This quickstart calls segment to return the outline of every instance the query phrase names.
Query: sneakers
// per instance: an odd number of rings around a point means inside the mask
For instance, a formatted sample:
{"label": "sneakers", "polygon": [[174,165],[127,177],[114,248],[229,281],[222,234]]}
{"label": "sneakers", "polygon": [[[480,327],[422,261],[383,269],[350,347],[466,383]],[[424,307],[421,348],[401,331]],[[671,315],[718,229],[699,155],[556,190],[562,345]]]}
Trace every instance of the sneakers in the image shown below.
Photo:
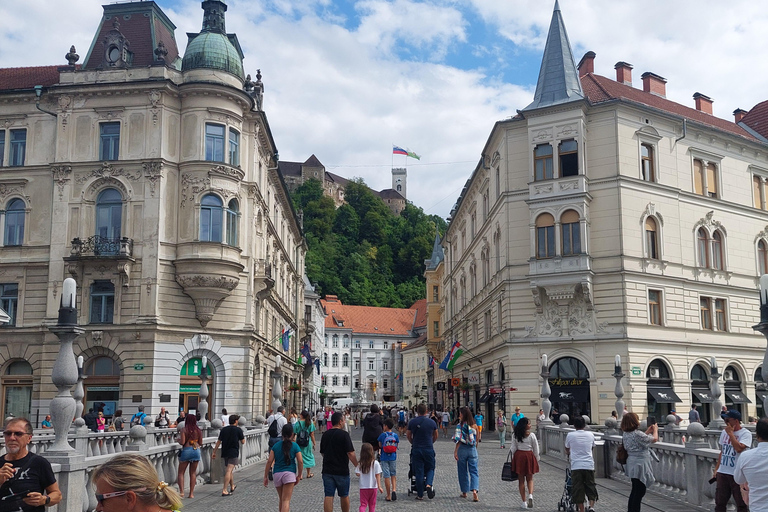
{"label": "sneakers", "polygon": [[534,507],[533,496],[532,494],[529,494],[527,502],[527,507],[532,509]]}
{"label": "sneakers", "polygon": [[427,486],[426,488],[426,492],[429,499],[433,499],[435,496],[435,492],[433,486]]}
{"label": "sneakers", "polygon": [[587,512],[595,512],[594,508],[590,506],[589,508],[588,506]]}
{"label": "sneakers", "polygon": [[392,491],[391,494],[391,499],[392,501],[396,501],[397,499],[397,495],[396,491]]}
{"label": "sneakers", "polygon": [[527,511],[528,507],[528,504],[525,502],[521,502],[521,506],[519,507],[522,509],[526,509]]}

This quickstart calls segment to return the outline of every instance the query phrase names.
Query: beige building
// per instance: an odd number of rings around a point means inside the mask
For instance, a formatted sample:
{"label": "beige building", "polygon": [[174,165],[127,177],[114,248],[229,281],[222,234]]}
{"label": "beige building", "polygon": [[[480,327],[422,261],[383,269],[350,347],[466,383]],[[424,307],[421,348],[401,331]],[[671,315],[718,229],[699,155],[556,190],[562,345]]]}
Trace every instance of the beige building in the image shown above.
{"label": "beige building", "polygon": [[[235,34],[227,34],[224,23],[227,6],[220,0],[205,0],[201,33],[191,34],[182,59],[174,36],[175,26],[155,2],[135,2],[106,5],[93,42],[81,64],[73,46],[66,58],[70,65],[0,70],[0,230],[0,297],[12,320],[0,333],[0,369],[5,417],[11,413],[42,420],[55,390],[49,378],[59,345],[46,327],[56,322],[62,280],[71,276],[77,280],[80,323],[86,332],[76,340],[75,353],[85,357],[86,409],[102,401],[108,417],[116,408],[132,414],[140,404],[153,414],[165,405],[174,415],[178,409],[196,410],[203,355],[209,362],[210,411],[215,418],[222,407],[249,417],[265,413],[270,405],[276,356],[281,354],[283,387],[299,382],[302,370],[297,363],[299,319],[303,313],[305,243],[287,190],[277,171],[277,151],[263,107],[260,73],[255,83],[243,71],[243,54]],[[289,350],[282,349],[282,332],[290,328]]]}
{"label": "beige building", "polygon": [[480,383],[456,395],[461,404],[471,402],[491,418],[497,406],[509,410],[518,404],[529,417],[541,407],[540,360],[547,354],[553,405],[562,413],[587,414],[596,421],[609,416],[614,406],[614,356],[621,355],[628,409],[662,418],[673,407],[684,417],[691,403],[700,403],[705,421],[712,416],[708,383],[712,355],[717,357],[723,403],[751,415],[759,414],[763,387],[760,371],[766,340],[751,329],[759,321],[758,278],[768,267],[768,219],[765,184],[768,173],[768,140],[758,121],[768,110],[763,102],[749,113],[738,109],[732,121],[713,116],[712,100],[701,93],[693,94],[695,107],[677,104],[665,98],[665,78],[644,72],[640,84],[632,82],[632,65],[617,62],[615,79],[595,73],[601,67],[591,51],[575,66],[560,10],[556,4],[533,103],[508,120],[496,122],[482,151],[483,157],[455,205],[443,243],[446,252],[443,291],[445,337],[439,360],[457,339],[466,349],[450,376],[466,382],[468,374],[478,372]]}

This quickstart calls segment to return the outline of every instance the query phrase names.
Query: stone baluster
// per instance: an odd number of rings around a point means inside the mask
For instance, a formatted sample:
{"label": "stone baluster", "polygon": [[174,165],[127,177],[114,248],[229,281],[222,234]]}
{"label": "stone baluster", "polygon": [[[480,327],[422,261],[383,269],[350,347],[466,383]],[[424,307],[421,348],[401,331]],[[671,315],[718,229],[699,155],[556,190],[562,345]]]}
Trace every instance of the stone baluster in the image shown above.
{"label": "stone baluster", "polygon": [[614,393],[616,397],[615,408],[619,423],[622,421],[625,403],[623,400],[624,390],[622,383],[622,379],[625,375],[622,370],[621,359],[620,355],[615,355],[615,370],[612,376],[616,379],[616,383]]}
{"label": "stone baluster", "polygon": [[201,385],[199,393],[199,397],[198,410],[200,414],[200,418],[199,425],[202,430],[207,430],[209,423],[206,418],[208,407],[207,399],[209,395],[207,381],[208,377],[207,362],[207,356],[202,356],[202,366],[200,375],[201,381]]}
{"label": "stone baluster", "polygon": [[[763,334],[768,340],[768,274],[760,276],[760,322],[752,328]],[[761,372],[764,383],[768,381],[768,346],[765,351]],[[768,394],[766,394],[763,400],[763,414],[768,416]],[[760,193],[764,194],[763,186]]]}
{"label": "stone baluster", "polygon": [[78,377],[77,383],[73,391],[73,398],[75,399],[76,407],[74,418],[81,418],[84,407],[83,401],[85,394],[83,384],[84,377],[83,372],[83,365],[84,359],[82,355],[77,357]]}
{"label": "stone baluster", "polygon": [[273,373],[273,383],[272,398],[273,396],[272,409],[275,413],[282,404],[281,399],[283,394],[281,365],[282,361],[281,357],[278,353],[275,358],[275,369]]}
{"label": "stone baluster", "polygon": [[710,390],[714,399],[712,403],[712,419],[709,424],[709,428],[714,428],[723,429],[725,426],[725,422],[720,416],[723,403],[720,398],[722,393],[719,382],[721,375],[717,366],[717,362],[715,357],[711,357],[710,384]]}
{"label": "stone baluster", "polygon": [[540,375],[542,378],[542,387],[541,392],[542,404],[542,408],[545,419],[539,425],[552,425],[554,421],[550,420],[550,416],[552,405],[549,399],[551,395],[551,389],[548,380],[550,374],[548,366],[547,354],[543,354],[541,358],[541,370]]}
{"label": "stone baluster", "polygon": [[127,451],[144,451],[147,446],[146,440],[147,436],[147,430],[145,426],[141,425],[135,425],[130,428],[129,435],[131,439],[129,444],[126,448]]}

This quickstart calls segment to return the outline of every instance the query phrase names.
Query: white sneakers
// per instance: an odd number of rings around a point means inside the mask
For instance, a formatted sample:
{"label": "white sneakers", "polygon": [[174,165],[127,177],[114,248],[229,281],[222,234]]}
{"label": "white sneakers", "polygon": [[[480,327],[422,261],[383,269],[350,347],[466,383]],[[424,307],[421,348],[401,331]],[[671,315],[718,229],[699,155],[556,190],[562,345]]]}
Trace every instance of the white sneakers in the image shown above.
{"label": "white sneakers", "polygon": [[527,507],[532,509],[534,507],[533,500],[533,495],[531,494],[529,494],[527,502]]}
{"label": "white sneakers", "polygon": [[527,511],[528,507],[528,504],[525,502],[521,502],[521,506],[519,507],[522,509],[526,509]]}

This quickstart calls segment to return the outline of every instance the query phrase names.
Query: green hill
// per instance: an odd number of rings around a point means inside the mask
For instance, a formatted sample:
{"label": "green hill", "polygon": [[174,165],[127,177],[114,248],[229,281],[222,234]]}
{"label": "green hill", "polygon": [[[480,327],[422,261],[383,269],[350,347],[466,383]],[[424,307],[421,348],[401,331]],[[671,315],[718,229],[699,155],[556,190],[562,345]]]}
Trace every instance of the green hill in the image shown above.
{"label": "green hill", "polygon": [[425,297],[424,260],[430,257],[434,241],[436,224],[442,234],[446,228],[446,222],[438,216],[425,214],[422,209],[409,203],[399,216],[395,216],[383,202],[365,184],[362,179],[354,179],[345,186],[345,198],[347,203],[336,209],[332,199],[323,195],[321,183],[317,180],[309,180],[299,187],[292,197],[297,209],[303,212],[303,224],[308,246],[306,269],[309,280],[317,286],[317,293],[337,295],[344,304],[402,308],[411,306],[415,301]]}

